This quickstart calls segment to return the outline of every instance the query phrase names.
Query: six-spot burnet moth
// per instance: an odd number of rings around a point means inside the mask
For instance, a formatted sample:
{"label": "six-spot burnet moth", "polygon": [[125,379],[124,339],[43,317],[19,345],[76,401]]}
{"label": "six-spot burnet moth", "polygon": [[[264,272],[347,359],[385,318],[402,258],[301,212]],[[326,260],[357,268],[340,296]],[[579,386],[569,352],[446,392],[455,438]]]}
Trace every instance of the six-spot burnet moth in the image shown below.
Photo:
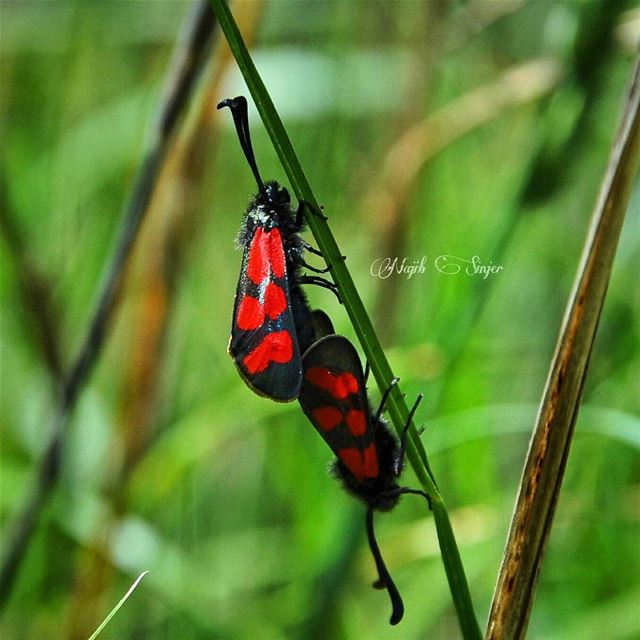
{"label": "six-spot burnet moth", "polygon": [[316,273],[326,273],[329,269],[317,269],[307,264],[303,257],[304,250],[320,254],[296,234],[304,227],[303,214],[305,204],[301,202],[296,212],[292,212],[289,192],[274,181],[263,182],[257,167],[250,139],[246,98],[240,97],[222,100],[217,107],[230,107],[242,149],[258,185],[258,192],[248,205],[238,237],[238,245],[243,248],[242,264],[235,297],[229,351],[243,379],[257,393],[277,401],[289,402],[298,396],[302,378],[301,356],[314,340],[311,312],[301,286],[306,283],[320,285],[336,292],[335,285],[317,276],[299,274],[302,266]]}
{"label": "six-spot burnet moth", "polygon": [[368,401],[363,370],[355,347],[344,336],[328,335],[315,342],[303,355],[303,379],[299,400],[304,412],[338,458],[333,465],[334,474],[341,480],[346,490],[367,504],[366,525],[368,541],[376,566],[379,578],[373,585],[377,588],[387,588],[392,604],[391,625],[397,624],[403,617],[404,607],[401,597],[384,563],[375,536],[373,522],[373,511],[389,511],[395,506],[402,494],[417,494],[426,498],[430,505],[430,497],[422,491],[398,486],[397,480],[402,470],[408,427],[422,397],[419,396],[411,411],[399,444],[381,417],[385,402],[396,380],[385,392],[377,411],[373,413]]}

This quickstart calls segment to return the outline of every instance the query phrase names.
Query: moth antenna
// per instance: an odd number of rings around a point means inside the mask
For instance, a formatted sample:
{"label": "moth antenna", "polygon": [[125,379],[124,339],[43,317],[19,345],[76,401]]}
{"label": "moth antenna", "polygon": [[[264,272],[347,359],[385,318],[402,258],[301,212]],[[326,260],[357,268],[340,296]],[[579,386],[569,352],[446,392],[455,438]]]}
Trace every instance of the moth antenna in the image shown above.
{"label": "moth antenna", "polygon": [[408,417],[406,421],[401,435],[400,442],[399,468],[402,469],[403,464],[406,450],[406,446],[408,437],[408,430],[411,423],[418,407],[423,398],[423,394],[421,392],[417,397],[415,402],[409,413]]}
{"label": "moth antenna", "polygon": [[260,189],[264,184],[258,170],[253,149],[252,147],[249,129],[247,100],[242,95],[232,99],[224,99],[217,104],[217,109],[221,109],[227,107],[231,110],[238,137],[244,154]]}
{"label": "moth antenna", "polygon": [[398,384],[400,378],[395,377],[385,391],[382,397],[380,404],[376,413],[376,420],[380,419],[381,416],[384,410],[385,405],[389,395],[394,387]]}
{"label": "moth antenna", "polygon": [[390,625],[396,625],[402,620],[404,613],[404,605],[399,592],[388,571],[384,562],[375,536],[373,520],[373,509],[369,507],[366,513],[366,525],[368,541],[376,566],[379,577],[374,584],[374,588],[386,588],[390,598],[392,606],[392,613],[390,619]]}

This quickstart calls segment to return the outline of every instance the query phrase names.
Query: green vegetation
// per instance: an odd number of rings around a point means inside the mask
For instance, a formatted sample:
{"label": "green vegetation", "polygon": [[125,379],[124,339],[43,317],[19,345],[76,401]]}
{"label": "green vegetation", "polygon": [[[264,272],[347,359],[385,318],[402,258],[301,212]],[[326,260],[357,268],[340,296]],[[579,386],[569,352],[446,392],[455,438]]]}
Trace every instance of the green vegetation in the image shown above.
{"label": "green vegetation", "polygon": [[[426,427],[422,442],[447,505],[481,627],[487,615],[528,440],[622,102],[640,19],[622,3],[471,2],[467,3],[242,2],[233,11],[332,231],[408,401],[425,392],[416,422]],[[294,404],[278,405],[253,395],[240,380],[225,350],[240,256],[232,242],[254,185],[227,117],[212,115],[217,98],[248,92],[222,45],[212,51],[141,231],[105,347],[68,423],[60,477],[43,504],[0,621],[0,636],[10,638],[88,638],[142,570],[149,573],[99,637],[110,638],[331,638],[454,638],[460,635],[431,517],[419,499],[406,498],[377,524],[383,554],[405,600],[407,615],[398,629],[388,627],[388,598],[370,587],[375,568],[366,548],[362,509],[325,473],[331,454]],[[119,222],[152,130],[172,49],[189,8],[184,2],[3,2],[0,198],[1,246],[1,502],[3,554],[49,440],[61,375],[77,357],[117,240]],[[630,638],[638,635],[640,414],[638,183],[617,256],[530,626],[530,638]],[[252,133],[262,175],[288,183],[266,131],[256,117]],[[347,315],[327,291],[310,290],[310,301],[330,312],[339,332],[357,339]],[[382,258],[422,261],[424,272],[377,277]],[[473,257],[502,268],[489,275],[466,273]],[[406,468],[404,484],[419,486],[412,468]],[[374,404],[380,392],[370,384]]]}

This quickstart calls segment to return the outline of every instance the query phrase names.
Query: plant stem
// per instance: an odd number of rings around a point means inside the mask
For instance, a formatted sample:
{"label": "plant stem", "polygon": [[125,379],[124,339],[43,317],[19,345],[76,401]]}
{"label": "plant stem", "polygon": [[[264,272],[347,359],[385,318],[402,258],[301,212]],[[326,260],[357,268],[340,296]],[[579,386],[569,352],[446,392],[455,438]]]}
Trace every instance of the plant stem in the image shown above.
{"label": "plant stem", "polygon": [[148,571],[145,571],[140,574],[125,594],[108,615],[95,631],[90,637],[89,640],[95,640],[109,623],[111,620],[128,599],[144,577],[147,575]]}
{"label": "plant stem", "polygon": [[[319,211],[319,206],[272,101],[256,69],[228,6],[224,0],[211,0],[212,6],[247,85],[296,196]],[[411,424],[407,446],[407,456],[423,488],[431,497],[442,557],[464,639],[477,639],[482,637],[474,611],[467,582],[446,507],[429,466],[425,450],[413,424]],[[345,308],[350,318],[372,372],[380,389],[386,389],[394,376],[336,242],[325,220],[319,216],[309,215],[306,219],[327,264],[331,266],[331,276],[337,286]],[[398,385],[391,392],[387,404],[390,417],[397,431],[401,432],[408,417],[409,411]]]}

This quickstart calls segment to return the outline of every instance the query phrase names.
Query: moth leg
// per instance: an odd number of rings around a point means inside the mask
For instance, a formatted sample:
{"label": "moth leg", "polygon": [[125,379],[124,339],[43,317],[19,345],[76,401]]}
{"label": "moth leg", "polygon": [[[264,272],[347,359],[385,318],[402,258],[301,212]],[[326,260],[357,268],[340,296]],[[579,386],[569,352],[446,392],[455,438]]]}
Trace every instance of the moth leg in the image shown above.
{"label": "moth leg", "polygon": [[380,404],[376,413],[376,420],[380,419],[381,416],[384,410],[387,399],[392,390],[397,384],[399,382],[399,378],[395,377],[391,382],[383,394]]}
{"label": "moth leg", "polygon": [[333,283],[323,278],[316,276],[302,275],[299,279],[300,284],[310,284],[318,286],[332,291],[338,300],[339,303],[342,304],[342,300],[339,293],[337,286]]}
{"label": "moth leg", "polygon": [[433,511],[433,506],[431,498],[428,493],[421,490],[413,489],[404,487],[399,490],[398,494],[407,494],[420,495],[426,499],[430,510]]}
{"label": "moth leg", "polygon": [[305,250],[314,255],[318,256],[323,257],[323,256],[322,252],[303,240],[302,241],[302,245]]}
{"label": "moth leg", "polygon": [[304,209],[307,208],[313,214],[326,221],[328,218],[322,213],[323,207],[318,208],[313,205],[307,201],[303,200],[300,200],[296,212],[296,224],[300,229],[304,223]]}
{"label": "moth leg", "polygon": [[[324,258],[322,252],[311,245],[307,242],[301,239],[301,245],[303,249],[314,255]],[[330,271],[334,265],[328,264],[326,269],[320,270],[309,265],[301,257],[300,263],[304,266],[317,273],[326,273]],[[346,261],[346,256],[342,255],[340,257],[341,260]]]}
{"label": "moth leg", "polygon": [[314,273],[323,274],[327,273],[331,270],[331,266],[327,266],[326,268],[322,269],[313,266],[309,264],[301,257],[298,262],[302,266]]}
{"label": "moth leg", "polygon": [[402,432],[400,442],[400,451],[398,467],[398,475],[403,467],[405,457],[409,428],[419,404],[423,398],[423,394],[420,393],[410,411]]}

